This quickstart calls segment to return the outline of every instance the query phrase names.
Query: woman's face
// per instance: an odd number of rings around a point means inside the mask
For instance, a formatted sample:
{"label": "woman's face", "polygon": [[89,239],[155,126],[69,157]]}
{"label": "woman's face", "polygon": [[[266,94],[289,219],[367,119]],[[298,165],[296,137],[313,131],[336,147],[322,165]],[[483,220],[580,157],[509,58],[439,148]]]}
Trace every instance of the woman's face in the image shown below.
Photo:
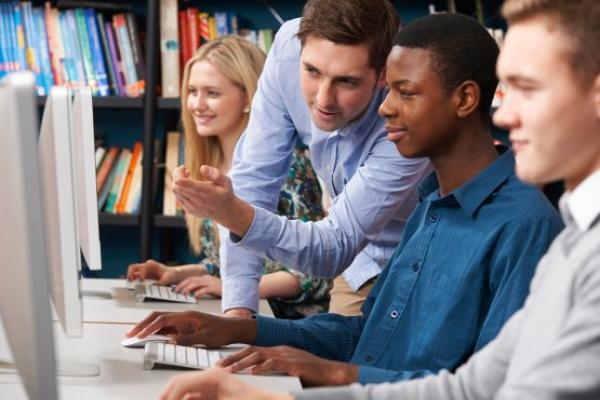
{"label": "woman's face", "polygon": [[247,94],[225,76],[212,64],[206,60],[196,62],[192,65],[188,82],[187,108],[191,115],[195,124],[197,133],[201,136],[219,136],[238,135],[243,131],[245,122],[244,108],[248,106]]}

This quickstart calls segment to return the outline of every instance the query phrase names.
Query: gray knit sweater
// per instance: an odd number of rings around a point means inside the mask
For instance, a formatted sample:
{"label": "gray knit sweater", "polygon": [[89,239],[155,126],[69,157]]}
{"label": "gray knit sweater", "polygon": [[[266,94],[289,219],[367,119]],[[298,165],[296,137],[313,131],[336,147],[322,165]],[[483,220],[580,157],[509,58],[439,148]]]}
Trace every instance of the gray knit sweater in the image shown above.
{"label": "gray knit sweater", "polygon": [[523,308],[508,321],[496,339],[476,354],[454,373],[443,371],[436,376],[402,383],[315,389],[294,393],[296,400],[313,399],[393,400],[410,399],[434,400],[439,399],[494,399],[498,400],[543,399],[600,399],[600,224],[596,207],[595,221],[589,228],[579,229],[563,200],[561,207],[566,227],[553,243],[548,252],[540,262],[531,286],[531,292]]}

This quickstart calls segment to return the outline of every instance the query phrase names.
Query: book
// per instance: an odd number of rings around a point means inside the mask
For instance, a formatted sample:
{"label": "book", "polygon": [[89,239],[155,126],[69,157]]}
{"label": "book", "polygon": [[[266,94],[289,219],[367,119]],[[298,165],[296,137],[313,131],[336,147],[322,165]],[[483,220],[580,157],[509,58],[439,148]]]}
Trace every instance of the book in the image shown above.
{"label": "book", "polygon": [[[101,147],[97,147],[95,153],[95,163],[96,169],[97,171],[106,153],[106,149],[105,148],[100,146]],[[98,190],[98,186],[96,186],[97,188]]]}
{"label": "book", "polygon": [[67,10],[63,13],[60,13],[61,18],[59,18],[61,25],[63,42],[66,54],[66,59],[70,61],[71,65],[70,77],[72,85],[76,87],[84,87],[87,85],[85,72],[84,71],[83,59],[79,41],[79,38],[75,14],[74,10]]}
{"label": "book", "polygon": [[52,62],[50,57],[50,53],[48,45],[49,41],[47,36],[47,32],[44,12],[42,8],[35,8],[33,11],[34,24],[38,32],[38,45],[40,57],[40,66],[44,84],[45,93],[49,94],[51,87],[55,84],[52,68]]}
{"label": "book", "polygon": [[185,10],[187,21],[187,33],[189,45],[190,57],[191,58],[200,45],[198,27],[198,8],[192,7]]}
{"label": "book", "polygon": [[118,95],[122,96],[126,96],[127,92],[125,88],[125,80],[123,72],[121,58],[118,46],[117,46],[115,37],[112,25],[110,22],[105,22],[105,30],[111,56],[111,60],[114,70],[115,74],[117,91]]}
{"label": "book", "polygon": [[133,177],[134,171],[142,155],[143,147],[141,142],[135,142],[132,154],[127,170],[126,176],[123,185],[116,207],[116,212],[122,215],[125,211],[125,206],[127,202]]}
{"label": "book", "polygon": [[74,10],[76,28],[80,45],[82,62],[87,86],[90,87],[93,96],[97,96],[99,94],[98,85],[94,69],[90,41],[88,33],[88,29],[86,26],[86,18],[83,9],[79,8]]}
{"label": "book", "polygon": [[180,71],[182,71],[185,65],[191,56],[191,53],[189,37],[187,22],[187,18],[184,10],[178,12],[179,30],[178,28],[179,41],[181,49],[180,52]]}
{"label": "book", "polygon": [[111,186],[106,203],[105,212],[110,213],[116,213],[116,209],[117,203],[124,185],[127,172],[132,153],[129,149],[123,149],[120,154],[117,164],[117,168],[114,180]]}
{"label": "book", "polygon": [[100,191],[98,195],[98,212],[104,209],[111,189],[115,179],[117,171],[118,163],[119,151],[117,148],[117,153],[114,160],[109,166],[108,173]]}
{"label": "book", "polygon": [[18,3],[13,3],[12,6],[13,12],[12,14],[10,31],[14,32],[15,38],[15,49],[17,57],[18,62],[16,71],[21,71],[27,69],[26,48],[24,28],[21,5]]}
{"label": "book", "polygon": [[21,3],[22,16],[24,25],[25,47],[25,52],[27,63],[27,68],[35,74],[37,95],[43,96],[47,94],[43,75],[41,71],[39,50],[38,31],[34,25],[32,5],[30,1],[26,1]]}
{"label": "book", "polygon": [[180,58],[180,51],[178,35],[177,10],[177,0],[160,0],[160,43],[161,65],[162,97],[175,98],[179,97],[180,91],[180,68],[179,64]]}
{"label": "book", "polygon": [[108,96],[110,93],[107,72],[106,74],[105,62],[102,50],[102,46],[99,35],[97,22],[94,10],[87,7],[84,12],[88,33],[89,42],[92,60],[93,72],[96,79],[98,90],[98,94],[101,96]]}
{"label": "book", "polygon": [[61,61],[64,57],[64,51],[58,23],[58,12],[56,9],[52,9],[50,2],[46,2],[44,11],[45,13],[46,27],[48,42],[48,49],[50,54],[52,71],[55,85],[63,85],[65,82],[65,72],[63,69]]}
{"label": "book", "polygon": [[141,86],[138,81],[137,72],[135,66],[129,35],[126,24],[126,19],[124,14],[117,14],[113,16],[114,31],[121,57],[121,65],[125,78],[127,96],[136,97],[141,94]]}
{"label": "book", "polygon": [[0,79],[5,75],[12,71],[12,62],[9,53],[8,35],[7,31],[5,27],[7,18],[5,15],[4,5],[0,4]]}
{"label": "book", "polygon": [[198,25],[200,40],[200,44],[204,44],[210,40],[210,36],[209,23],[208,21],[209,17],[208,13],[206,13],[202,12],[198,14],[198,18],[199,22]]}
{"label": "book", "polygon": [[138,78],[138,84],[140,87],[140,93],[143,93],[145,89],[145,65],[144,58],[141,46],[140,37],[135,16],[131,13],[126,13],[126,23],[128,30],[129,35],[132,46],[132,50],[133,58]]}
{"label": "book", "polygon": [[115,147],[111,147],[107,152],[100,166],[97,171],[96,178],[96,186],[98,195],[102,191],[115,161],[119,153],[119,149]]}
{"label": "book", "polygon": [[177,213],[176,199],[172,189],[173,179],[173,171],[178,167],[179,149],[179,143],[181,135],[179,132],[167,132],[167,141],[165,165],[164,182],[163,205],[163,214],[169,216],[175,216]]}
{"label": "book", "polygon": [[112,61],[111,52],[108,41],[107,36],[105,22],[104,17],[102,13],[96,13],[96,22],[98,29],[100,37],[102,50],[104,57],[106,70],[108,71],[108,88],[109,94],[121,95],[118,89],[117,79],[115,69],[114,62]]}

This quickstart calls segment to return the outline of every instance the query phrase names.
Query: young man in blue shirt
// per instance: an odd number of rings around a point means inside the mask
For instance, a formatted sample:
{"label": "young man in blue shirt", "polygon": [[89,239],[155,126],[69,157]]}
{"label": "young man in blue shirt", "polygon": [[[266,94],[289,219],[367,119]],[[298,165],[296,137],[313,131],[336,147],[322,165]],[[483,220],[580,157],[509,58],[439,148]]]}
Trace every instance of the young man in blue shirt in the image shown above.
{"label": "young man in blue shirt", "polygon": [[510,150],[495,147],[489,131],[490,121],[489,109],[497,83],[494,70],[498,48],[485,29],[475,20],[456,14],[439,14],[415,21],[398,33],[387,63],[388,95],[379,110],[387,121],[388,137],[407,158],[428,156],[436,171],[419,186],[420,202],[408,222],[398,248],[364,304],[361,317],[344,317],[332,314],[323,314],[295,322],[259,317],[255,320],[229,319],[194,313],[152,315],[135,327],[129,334],[171,333],[177,342],[216,345],[237,342],[276,347],[251,347],[225,359],[222,364],[236,371],[249,367],[254,372],[279,371],[300,377],[305,385],[340,385],[354,382],[369,383],[403,380],[424,376],[445,368],[453,370],[495,337],[506,320],[523,305],[536,264],[562,226],[557,213],[538,190],[519,181],[514,173],[514,156]]}

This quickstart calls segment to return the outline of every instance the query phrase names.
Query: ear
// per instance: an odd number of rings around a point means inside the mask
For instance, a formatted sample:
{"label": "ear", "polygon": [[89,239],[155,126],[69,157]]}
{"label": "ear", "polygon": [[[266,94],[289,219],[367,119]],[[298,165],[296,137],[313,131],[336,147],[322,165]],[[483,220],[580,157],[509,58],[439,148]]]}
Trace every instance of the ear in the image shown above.
{"label": "ear", "polygon": [[377,85],[380,89],[381,88],[385,87],[386,81],[386,67],[384,66],[379,74],[379,75],[377,78]]}
{"label": "ear", "polygon": [[592,87],[593,95],[594,107],[596,112],[596,116],[600,119],[600,74],[598,74],[593,82]]}
{"label": "ear", "polygon": [[466,118],[476,111],[480,104],[481,91],[478,84],[471,80],[469,80],[462,83],[459,87],[455,89],[455,95],[456,113],[459,118]]}

